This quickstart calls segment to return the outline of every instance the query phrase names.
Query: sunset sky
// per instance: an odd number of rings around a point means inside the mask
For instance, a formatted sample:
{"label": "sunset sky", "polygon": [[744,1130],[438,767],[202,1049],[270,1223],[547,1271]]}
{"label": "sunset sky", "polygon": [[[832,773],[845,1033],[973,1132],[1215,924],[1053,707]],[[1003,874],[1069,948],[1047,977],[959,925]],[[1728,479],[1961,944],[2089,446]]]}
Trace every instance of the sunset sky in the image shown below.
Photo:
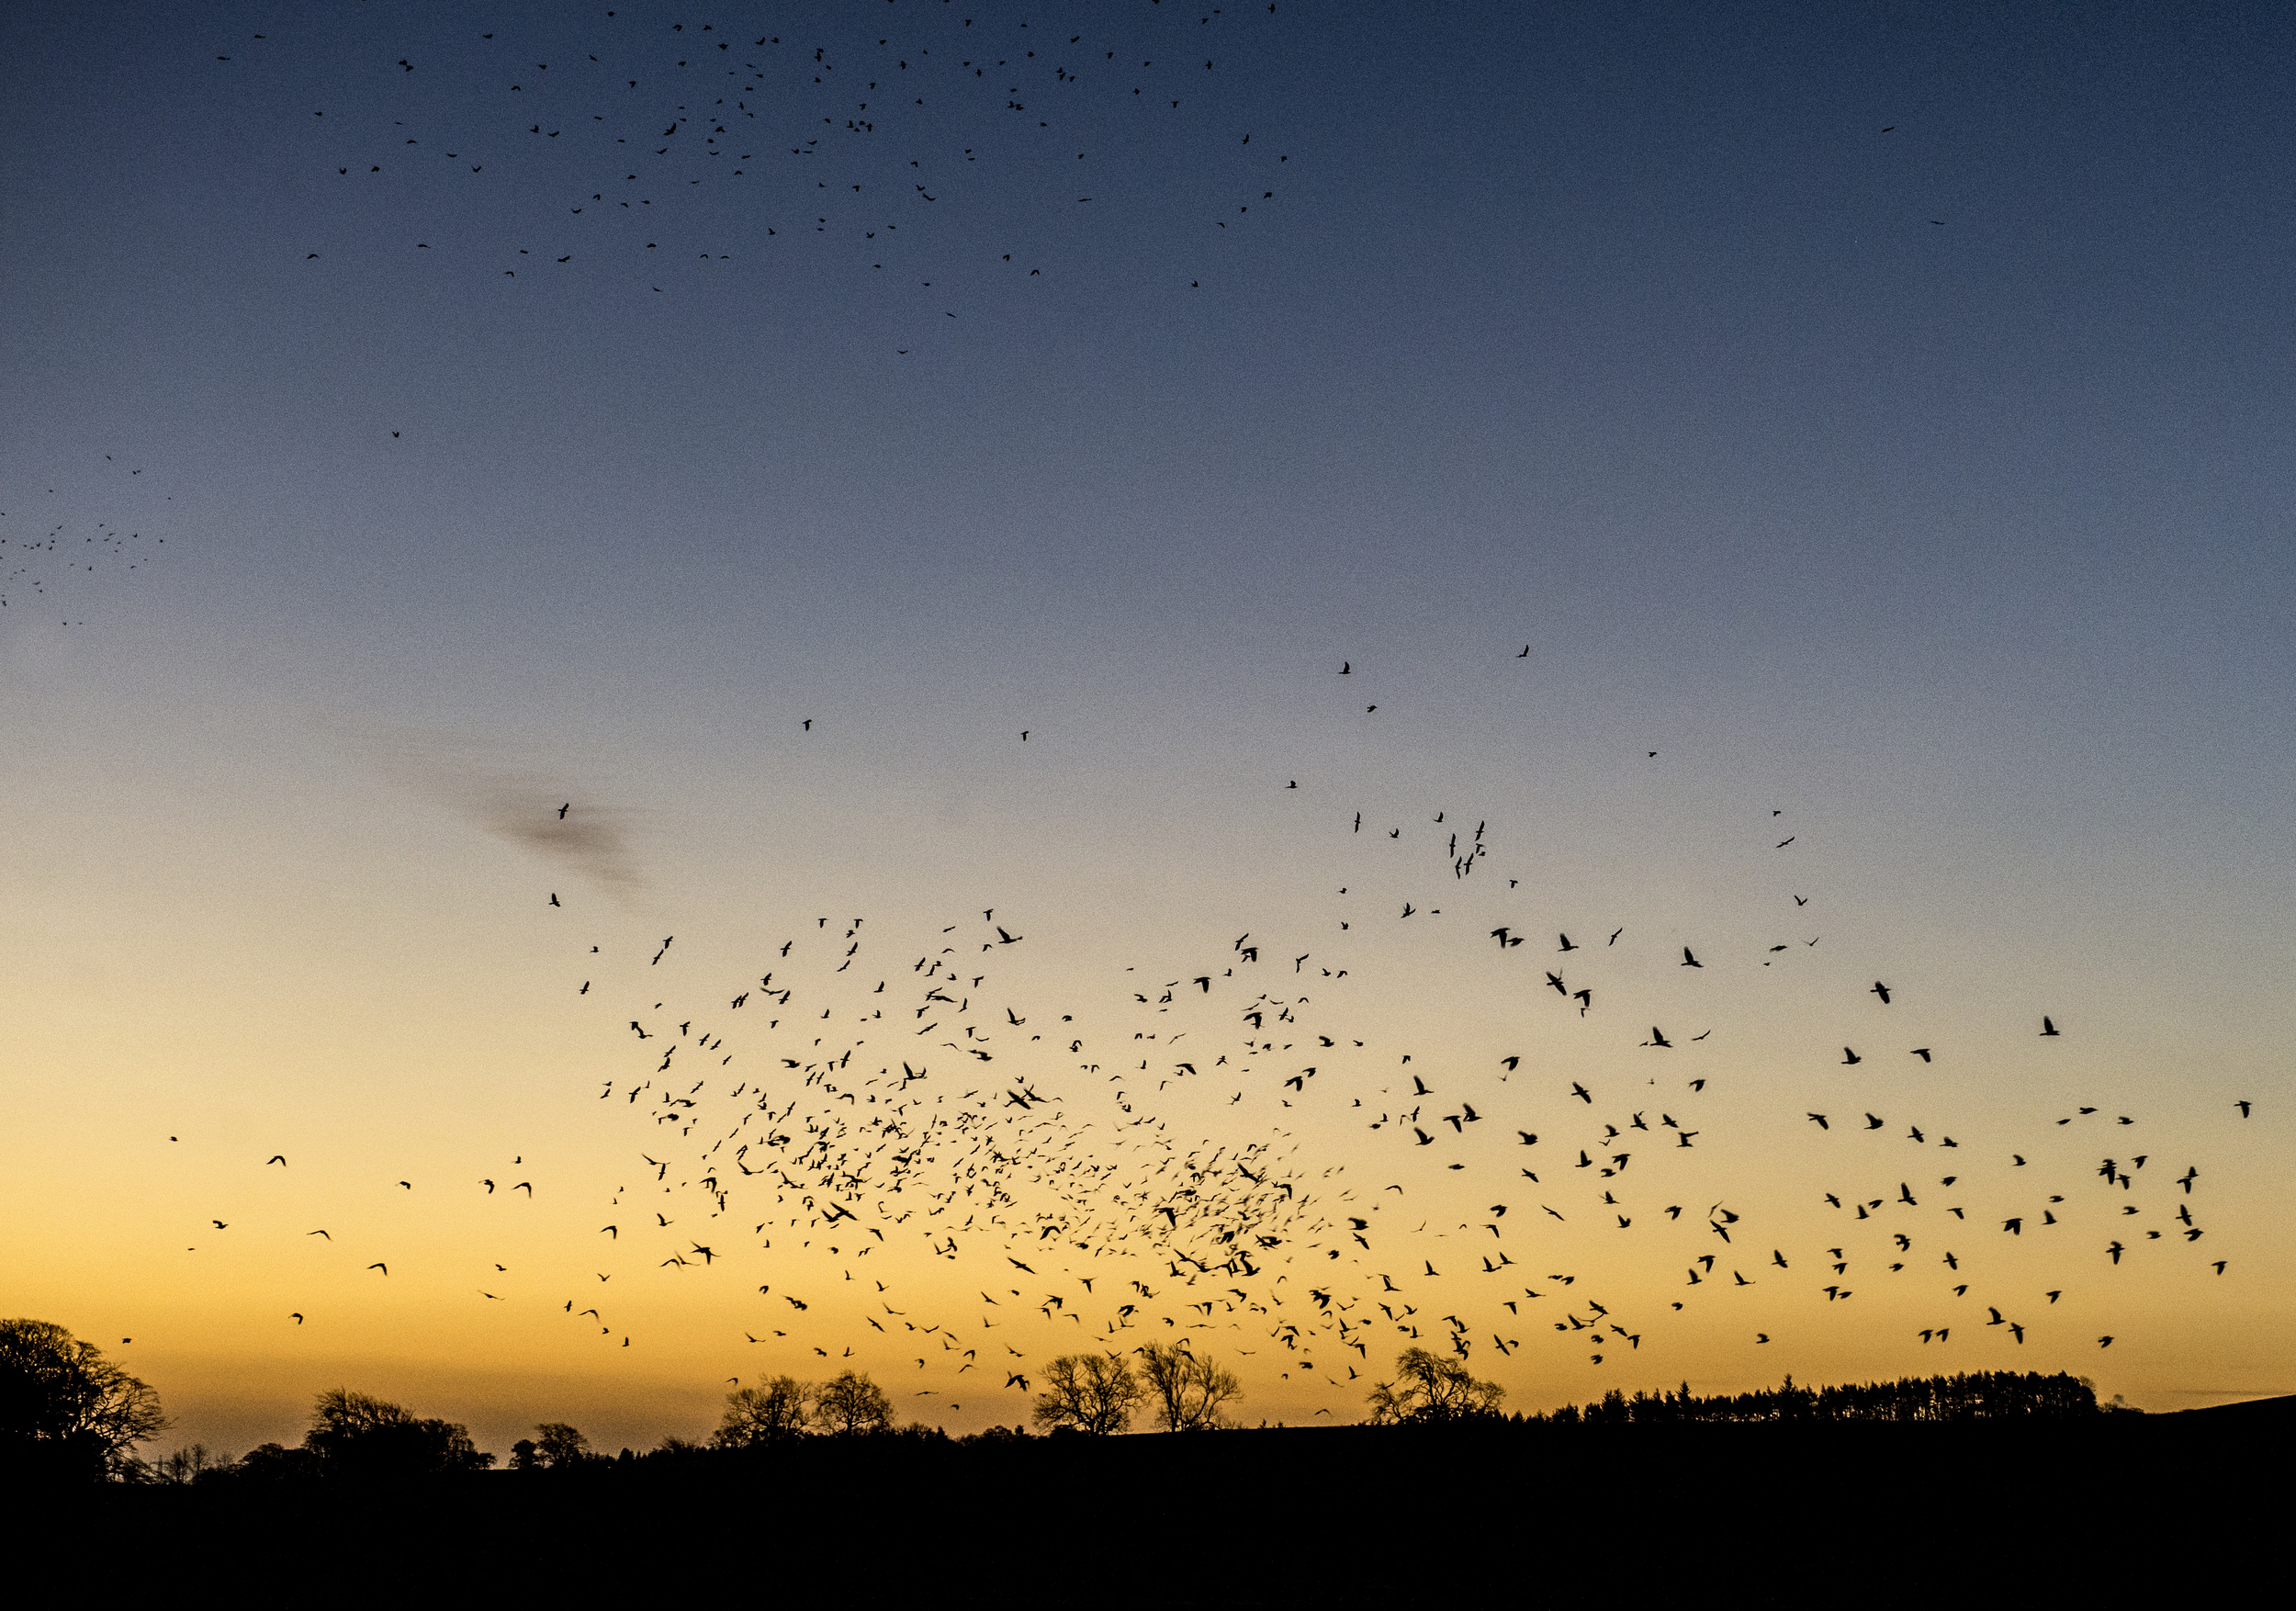
{"label": "sunset sky", "polygon": [[[2286,1204],[2296,928],[2290,136],[2283,111],[2296,20],[2269,8],[1056,4],[861,2],[798,6],[7,6],[0,15],[0,265],[9,384],[0,391],[0,1311],[63,1324],[158,1387],[183,1442],[293,1441],[315,1391],[347,1384],[467,1423],[484,1448],[566,1419],[608,1448],[707,1433],[730,1379],[868,1369],[907,1415],[962,1431],[1023,1419],[1043,1359],[1183,1334],[1241,1369],[1246,1420],[1355,1420],[1400,1346],[1449,1346],[1525,1410],[1687,1380],[1697,1391],[1971,1369],[2072,1369],[2153,1411],[2295,1391],[2296,1227]],[[856,1124],[908,1063],[912,1116],[979,1114],[896,1198],[861,1190],[842,1235],[787,1186],[697,1184],[773,1121]],[[1155,1206],[1192,1156],[1281,1242],[1189,1283]],[[1017,1200],[949,1254],[929,1207],[993,1132]],[[931,988],[960,975],[964,1012],[920,1041]]]}

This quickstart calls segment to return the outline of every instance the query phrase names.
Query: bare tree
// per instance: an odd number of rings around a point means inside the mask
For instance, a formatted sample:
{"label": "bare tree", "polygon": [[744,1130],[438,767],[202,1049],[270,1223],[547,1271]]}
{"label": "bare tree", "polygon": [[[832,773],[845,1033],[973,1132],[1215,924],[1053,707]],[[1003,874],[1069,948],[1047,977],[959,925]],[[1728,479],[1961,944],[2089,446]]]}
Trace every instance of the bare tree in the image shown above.
{"label": "bare tree", "polygon": [[238,1463],[228,1455],[211,1452],[204,1444],[194,1442],[150,1462],[148,1471],[151,1481],[167,1485],[186,1485],[230,1476],[238,1470]]}
{"label": "bare tree", "polygon": [[103,1358],[96,1346],[76,1340],[64,1327],[32,1319],[0,1321],[0,1442],[19,1445],[34,1459],[56,1460],[96,1477],[139,1478],[144,1470],[133,1453],[135,1445],[154,1436],[167,1425],[155,1391]]}
{"label": "bare tree", "polygon": [[1373,1424],[1449,1422],[1496,1413],[1505,1390],[1497,1383],[1473,1380],[1463,1364],[1416,1347],[1403,1350],[1398,1358],[1399,1382],[1377,1384],[1368,1395]]}
{"label": "bare tree", "polygon": [[818,1425],[832,1434],[850,1435],[887,1431],[893,1426],[893,1411],[888,1396],[868,1376],[848,1369],[834,1379],[815,1388],[812,1394],[813,1412]]}
{"label": "bare tree", "polygon": [[1165,1345],[1150,1344],[1137,1349],[1149,1399],[1158,1406],[1157,1414],[1166,1429],[1174,1432],[1221,1427],[1229,1424],[1220,1411],[1221,1404],[1242,1394],[1238,1377],[1210,1359],[1194,1357],[1181,1341]]}
{"label": "bare tree", "polygon": [[1119,1434],[1129,1428],[1131,1414],[1147,1391],[1123,1358],[1109,1353],[1057,1357],[1044,1369],[1045,1391],[1039,1394],[1032,1414],[1036,1424],[1047,1430],[1066,1426],[1095,1435]]}
{"label": "bare tree", "polygon": [[718,1448],[746,1448],[791,1437],[806,1431],[810,1418],[808,1388],[787,1375],[771,1379],[761,1385],[739,1389],[727,1395],[727,1405],[720,1427],[712,1435],[711,1443]]}

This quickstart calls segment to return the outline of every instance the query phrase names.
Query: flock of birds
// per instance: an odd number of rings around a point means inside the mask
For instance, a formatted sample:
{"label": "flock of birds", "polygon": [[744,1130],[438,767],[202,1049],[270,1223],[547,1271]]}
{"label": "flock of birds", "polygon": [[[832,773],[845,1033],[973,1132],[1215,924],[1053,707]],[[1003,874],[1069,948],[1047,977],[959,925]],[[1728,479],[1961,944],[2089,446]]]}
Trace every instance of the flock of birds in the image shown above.
{"label": "flock of birds", "polygon": [[[681,269],[718,276],[752,259],[781,274],[796,268],[787,253],[818,239],[834,271],[885,279],[906,291],[906,355],[960,311],[966,289],[1058,274],[1060,243],[1086,238],[1151,175],[1166,187],[1182,173],[1197,186],[1202,237],[1167,272],[1200,289],[1205,251],[1268,213],[1289,156],[1241,128],[1209,136],[1197,121],[1217,106],[1216,80],[1240,29],[1271,23],[1277,6],[1189,7],[1151,0],[1134,7],[1044,6],[977,16],[944,4],[883,12],[797,7],[740,24],[618,8],[524,35],[478,25],[373,64],[387,84],[345,85],[351,104],[310,108],[310,161],[408,217],[406,251],[451,253],[502,281],[604,266],[658,294]],[[298,48],[276,28],[217,51],[217,72],[244,73]],[[490,200],[486,240],[471,242],[451,226],[475,195]],[[1173,159],[1174,141],[1226,147]],[[314,240],[303,259],[324,266],[333,249]]]}
{"label": "flock of birds", "polygon": [[[663,1280],[712,1282],[731,1340],[761,1346],[762,1373],[809,1358],[908,1366],[927,1398],[1026,1393],[1047,1356],[1177,1337],[1308,1392],[1340,1390],[1319,1413],[1349,1415],[1393,1348],[1435,1346],[1481,1369],[1526,1351],[1678,1369],[1689,1322],[1758,1312],[1741,1341],[1781,1342],[1797,1312],[1919,1293],[1919,1345],[1947,1352],[1979,1332],[2065,1346],[2060,1314],[2090,1313],[2167,1259],[2227,1271],[2205,1239],[2206,1170],[2147,1148],[2144,1116],[2087,1102],[2048,1118],[2036,1140],[1934,1121],[1929,1071],[1977,1052],[1894,1031],[1918,985],[1876,978],[1864,989],[1865,1048],[1811,1053],[1834,1095],[1748,1134],[1745,1118],[1715,1114],[1714,1027],[1670,1029],[1631,1008],[1633,926],[1535,924],[1530,880],[1492,874],[1493,824],[1435,811],[1418,826],[1340,808],[1291,780],[1276,785],[1285,809],[1321,811],[1340,864],[1356,868],[1328,933],[1290,945],[1245,932],[1177,967],[1128,968],[1118,988],[1052,1009],[1025,1001],[1013,963],[1038,926],[986,907],[924,939],[884,937],[865,918],[812,918],[738,979],[690,978],[674,933],[638,948],[587,943],[568,994],[625,1045],[625,1071],[594,1094],[634,1126],[631,1177],[602,1195],[595,1289],[520,1297],[629,1349]],[[1390,1003],[1383,927],[1440,921],[1454,923],[1438,949],[1495,949],[1521,1047],[1477,1066],[1448,1053],[1416,1053]],[[1707,1166],[1719,1154],[1780,1145],[1780,1121],[1824,1138],[1826,1174],[1791,1211],[1740,1200]],[[1757,977],[1817,944],[1790,935],[1745,956],[1667,942],[1674,971]],[[552,924],[577,920],[585,902],[554,889],[536,900]],[[2099,1154],[2068,1178],[2058,1129]],[[579,832],[582,808],[567,800],[544,819]],[[1781,911],[1806,919],[1814,896],[1782,889]],[[1875,1080],[1868,1065],[1887,1055],[1916,1076]],[[487,1179],[472,1189],[533,1194],[533,1182]],[[2066,1040],[2053,1016],[2033,1014],[2036,1039]]]}
{"label": "flock of birds", "polygon": [[[111,571],[122,576],[152,565],[166,537],[141,528],[156,521],[169,496],[155,509],[137,479],[144,468],[126,467],[106,453],[90,486],[61,494],[54,486],[19,489],[8,499],[13,507],[0,511],[0,610],[62,609],[57,624],[68,627],[87,625],[87,616],[73,617],[71,611],[86,609],[85,593],[70,591],[69,584],[79,575]],[[69,512],[98,503],[107,506],[112,518],[95,520]],[[131,504],[141,510],[125,523],[119,518]],[[0,626],[11,619],[0,614]]]}
{"label": "flock of birds", "polygon": [[[926,936],[886,936],[862,918],[811,917],[740,978],[692,977],[672,934],[644,949],[590,943],[570,993],[625,1044],[627,1069],[594,1095],[637,1128],[631,1180],[602,1195],[595,1288],[539,1296],[500,1264],[476,1271],[476,1301],[543,1305],[620,1350],[645,1328],[653,1279],[715,1283],[732,1335],[763,1350],[762,1374],[803,1358],[909,1361],[929,1396],[1025,1394],[1046,1357],[1171,1336],[1258,1361],[1302,1392],[1333,1388],[1344,1417],[1396,1346],[1431,1344],[1476,1364],[1557,1347],[1589,1363],[1665,1358],[1683,1324],[1785,1290],[1794,1307],[1833,1309],[1902,1285],[1922,1294],[1919,1346],[1947,1351],[1978,1333],[2063,1343],[2060,1305],[2173,1258],[2227,1272],[2205,1237],[2206,1171],[2144,1144],[2144,1116],[2087,1102],[2045,1122],[2097,1138],[2077,1179],[2052,1173],[2054,1149],[1937,1121],[1919,1080],[1848,1087],[1792,1116],[1825,1140],[1829,1173],[1795,1217],[1701,1191],[1714,1153],[1771,1143],[1713,1116],[1712,1027],[1649,1021],[1621,959],[1647,960],[1634,927],[1537,911],[1538,891],[1493,873],[1491,817],[1382,821],[1289,780],[1283,806],[1320,820],[1349,877],[1332,930],[1287,943],[1247,931],[1055,1008],[1030,1002],[1013,962],[1034,925],[989,907]],[[488,272],[512,278],[600,261],[653,271],[657,254],[715,266],[820,237],[855,274],[914,279],[915,305],[945,319],[988,193],[1032,184],[1046,199],[985,266],[1020,282],[1041,275],[1037,247],[1098,205],[1136,156],[1076,147],[1074,130],[1190,115],[1232,28],[1277,10],[1177,6],[982,21],[943,6],[900,9],[905,34],[816,39],[798,27],[594,17],[596,50],[539,51],[491,31],[392,62],[403,115],[312,108],[337,180],[443,207],[441,186],[512,182],[501,218],[537,232],[489,249]],[[1449,904],[1453,952],[1495,948],[1524,1044],[1477,1065],[1420,1049],[1384,1002],[1383,925],[1430,926]],[[143,529],[58,521],[17,500],[0,525],[0,608],[50,603],[65,569],[150,563]],[[1927,1069],[1975,1053],[1893,1031],[1919,988],[1876,977],[1862,1029],[1827,1070]],[[1286,153],[1235,129],[1206,231],[1239,230],[1275,202]],[[1671,964],[1699,975],[1782,967],[1818,941],[1794,931],[1747,956],[1668,943]],[[430,75],[488,85],[478,102],[443,106],[412,91]],[[505,1173],[464,1189],[531,1205],[536,1182]],[[276,41],[262,35],[218,54],[219,69],[242,71]],[[547,235],[518,211],[546,190],[558,208]],[[361,1274],[389,1280],[390,1256],[345,1249]],[[1782,921],[1815,898],[1781,887]],[[550,921],[587,916],[551,890]],[[1368,888],[1409,886],[1375,912]],[[1769,1317],[1746,1340],[1786,1340]],[[299,1233],[334,1249],[338,1225]],[[2036,1009],[2035,1036],[2066,1038]],[[579,806],[547,808],[574,832]]]}
{"label": "flock of birds", "polygon": [[[405,219],[405,251],[456,258],[498,281],[607,266],[651,293],[678,288],[667,262],[708,276],[753,259],[773,273],[801,273],[782,253],[810,241],[828,249],[827,271],[898,281],[896,355],[916,355],[1003,281],[1021,286],[1061,272],[1064,244],[1141,224],[1123,198],[1194,175],[1201,235],[1167,271],[1200,289],[1208,250],[1271,211],[1289,155],[1244,130],[1207,131],[1215,80],[1241,27],[1271,20],[1276,5],[1188,7],[1153,0],[1131,8],[1053,5],[971,17],[945,4],[865,17],[859,8],[785,7],[753,23],[686,18],[624,6],[528,37],[478,25],[425,41],[343,81],[310,70],[309,34],[326,25],[290,17],[217,46],[215,73],[276,75],[264,93],[304,99],[315,84],[333,86],[342,104],[310,107],[304,161],[340,184],[366,186],[355,212]],[[160,542],[141,520],[94,520],[51,509],[54,489],[21,488],[0,520],[0,608],[57,605],[60,625],[86,625],[84,596],[65,591],[73,572],[147,565]],[[324,266],[343,251],[313,241],[302,259]],[[472,197],[483,197],[479,241],[468,237]],[[90,487],[73,504],[82,511],[103,501]]]}

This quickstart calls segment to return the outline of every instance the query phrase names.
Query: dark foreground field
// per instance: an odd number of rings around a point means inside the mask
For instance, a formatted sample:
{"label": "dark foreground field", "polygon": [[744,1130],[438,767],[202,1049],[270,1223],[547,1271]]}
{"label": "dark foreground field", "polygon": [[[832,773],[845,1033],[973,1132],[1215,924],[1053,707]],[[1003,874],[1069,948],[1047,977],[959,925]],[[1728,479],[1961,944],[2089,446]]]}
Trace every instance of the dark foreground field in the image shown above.
{"label": "dark foreground field", "polygon": [[183,1589],[258,1603],[390,1599],[860,1605],[1539,1605],[1590,1598],[1614,1603],[2047,1605],[2165,1592],[2206,1597],[2280,1572],[2296,1398],[2170,1415],[2113,1415],[2075,1425],[1345,1427],[876,1449],[824,1438],[740,1464],[486,1473],[421,1489],[178,1487],[17,1494],[7,1519],[18,1573],[44,1557],[105,1596]]}

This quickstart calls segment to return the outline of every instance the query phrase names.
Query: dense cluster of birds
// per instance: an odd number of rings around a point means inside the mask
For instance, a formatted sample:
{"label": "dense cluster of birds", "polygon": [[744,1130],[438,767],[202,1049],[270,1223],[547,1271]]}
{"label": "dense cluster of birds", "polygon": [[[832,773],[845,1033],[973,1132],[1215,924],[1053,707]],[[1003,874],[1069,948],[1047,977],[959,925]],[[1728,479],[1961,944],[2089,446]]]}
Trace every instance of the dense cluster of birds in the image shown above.
{"label": "dense cluster of birds", "polygon": [[[787,275],[808,242],[827,248],[831,270],[885,279],[906,292],[905,352],[930,337],[931,321],[960,318],[965,287],[1058,274],[1058,245],[1087,237],[1140,194],[1143,176],[1192,175],[1201,238],[1175,245],[1167,274],[1200,289],[1209,251],[1277,206],[1289,154],[1242,128],[1208,131],[1224,55],[1246,43],[1265,56],[1277,6],[1191,7],[1148,0],[1137,6],[780,7],[715,19],[629,6],[522,32],[482,24],[409,43],[396,60],[374,62],[372,82],[343,86],[347,104],[310,107],[308,161],[405,223],[404,251],[446,253],[499,280],[610,268],[640,291],[663,292],[681,269],[722,276],[752,259]],[[215,72],[247,73],[297,49],[286,24],[217,51]],[[477,195],[493,208],[482,240],[449,229]],[[1168,154],[1174,140],[1217,144],[1179,163]],[[331,248],[313,241],[303,260],[325,266]]]}
{"label": "dense cluster of birds", "polygon": [[[1289,780],[1272,784],[1285,810],[1319,812],[1350,880],[1330,933],[1292,943],[1245,932],[1176,966],[1134,965],[1105,996],[1051,1009],[1019,1000],[1011,961],[1036,926],[987,907],[917,943],[880,935],[865,917],[811,918],[740,979],[689,980],[674,933],[617,957],[591,942],[568,993],[626,1044],[627,1071],[596,1093],[638,1125],[632,1178],[605,1195],[599,1259],[720,1285],[731,1337],[822,1358],[906,1357],[937,1395],[975,1369],[1021,1392],[1045,1356],[1174,1336],[1264,1359],[1280,1380],[1346,1390],[1376,1370],[1374,1347],[1436,1346],[1463,1360],[1559,1346],[1598,1367],[1623,1355],[1660,1365],[1671,1321],[1729,1312],[1754,1287],[1788,1293],[1790,1307],[1849,1305],[1876,1287],[1921,1294],[1920,1346],[1946,1349],[1979,1332],[2066,1344],[2054,1314],[2087,1313],[2145,1267],[2181,1257],[2224,1274],[2202,1216],[2207,1172],[2145,1145],[2145,1116],[2086,1102],[2032,1122],[2091,1137],[2097,1166],[2067,1179],[2055,1146],[1936,1121],[1926,1072],[1971,1054],[1927,1028],[1896,1033],[1920,986],[1877,978],[1841,1007],[1866,1049],[1811,1047],[1809,1076],[1833,1092],[1822,1104],[1773,1116],[1823,1137],[1825,1174],[1797,1217],[1703,1193],[1707,1156],[1750,1140],[1711,1117],[1713,1029],[1655,1023],[1626,1003],[1638,939],[1629,925],[1536,918],[1525,878],[1495,875],[1493,820],[1434,810],[1421,823],[1380,822]],[[1451,921],[1449,947],[1496,950],[1523,1046],[1480,1066],[1407,1050],[1382,1011],[1383,926]],[[1742,955],[1668,941],[1663,954],[1691,976],[1754,978],[1822,939],[1795,929]],[[596,1292],[550,1300],[567,1319],[626,1349],[647,1297],[625,1286],[619,1313]],[[1780,919],[1808,925],[1815,898],[1780,882]],[[582,807],[567,800],[536,817],[579,832]],[[536,897],[549,922],[573,921],[582,901]],[[1773,1301],[1747,1341],[1784,1340]],[[2036,1010],[2032,1034],[2059,1043],[2069,1032]],[[1885,1057],[1916,1077],[1875,1080],[1868,1065]],[[1620,1055],[1644,1058],[1648,1075],[1619,1077]]]}

